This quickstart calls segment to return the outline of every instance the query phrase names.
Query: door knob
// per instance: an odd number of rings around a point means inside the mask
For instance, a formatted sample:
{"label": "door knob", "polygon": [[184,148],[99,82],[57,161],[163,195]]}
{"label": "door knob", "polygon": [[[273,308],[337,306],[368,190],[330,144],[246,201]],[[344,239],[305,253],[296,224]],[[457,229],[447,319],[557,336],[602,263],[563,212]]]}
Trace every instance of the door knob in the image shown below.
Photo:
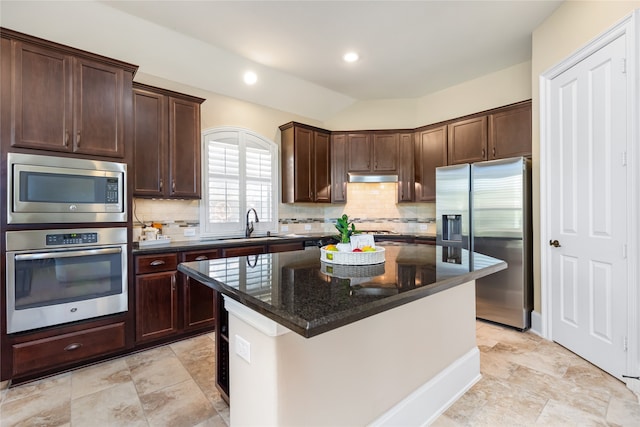
{"label": "door knob", "polygon": [[561,246],[558,240],[550,240],[549,243],[550,247],[551,246],[557,247],[556,248]]}

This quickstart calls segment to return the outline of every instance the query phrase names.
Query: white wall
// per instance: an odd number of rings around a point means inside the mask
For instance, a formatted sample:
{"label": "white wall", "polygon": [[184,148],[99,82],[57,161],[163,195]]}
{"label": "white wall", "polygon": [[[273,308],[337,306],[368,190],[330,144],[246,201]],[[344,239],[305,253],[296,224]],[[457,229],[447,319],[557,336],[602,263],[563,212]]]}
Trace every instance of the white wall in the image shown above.
{"label": "white wall", "polygon": [[531,70],[532,92],[532,102],[533,186],[534,253],[534,310],[540,312],[541,308],[540,253],[540,167],[539,163],[540,157],[539,76],[546,71],[582,47],[612,26],[635,9],[640,7],[640,1],[567,1],[559,8],[534,31],[532,41],[532,65]]}
{"label": "white wall", "polygon": [[526,100],[531,98],[531,62],[528,61],[428,95],[411,99],[394,99],[356,102],[324,122],[324,127],[333,130],[348,130],[414,128]]}

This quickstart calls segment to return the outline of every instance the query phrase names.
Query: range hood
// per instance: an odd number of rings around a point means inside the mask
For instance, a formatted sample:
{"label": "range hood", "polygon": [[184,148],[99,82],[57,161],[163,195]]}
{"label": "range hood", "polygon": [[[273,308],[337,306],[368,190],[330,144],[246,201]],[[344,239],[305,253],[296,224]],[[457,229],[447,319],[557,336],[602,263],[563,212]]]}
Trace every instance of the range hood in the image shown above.
{"label": "range hood", "polygon": [[348,173],[348,182],[353,183],[379,183],[394,182],[398,182],[398,175],[384,174],[377,174],[355,173]]}

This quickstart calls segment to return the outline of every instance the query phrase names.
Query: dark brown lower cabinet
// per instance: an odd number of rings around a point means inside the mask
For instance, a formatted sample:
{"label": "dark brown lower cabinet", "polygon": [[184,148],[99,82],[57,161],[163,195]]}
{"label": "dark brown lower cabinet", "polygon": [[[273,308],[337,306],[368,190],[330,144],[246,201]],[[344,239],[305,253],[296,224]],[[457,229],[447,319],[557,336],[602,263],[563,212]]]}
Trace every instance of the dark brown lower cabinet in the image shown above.
{"label": "dark brown lower cabinet", "polygon": [[21,343],[17,343],[12,346],[13,360],[12,376],[19,376],[40,371],[49,367],[60,367],[125,349],[125,325],[123,321],[113,324],[96,327],[74,332],[42,338]]}

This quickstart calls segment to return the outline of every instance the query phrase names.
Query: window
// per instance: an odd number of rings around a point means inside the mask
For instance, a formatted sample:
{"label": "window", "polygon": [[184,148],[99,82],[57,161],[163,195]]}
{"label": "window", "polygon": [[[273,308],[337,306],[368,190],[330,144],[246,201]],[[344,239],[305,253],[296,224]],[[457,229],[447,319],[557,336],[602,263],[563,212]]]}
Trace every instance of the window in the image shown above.
{"label": "window", "polygon": [[[276,144],[250,131],[236,128],[219,128],[205,131],[202,136],[203,150],[203,199],[201,203],[201,236],[221,236],[244,235],[248,209],[254,208],[258,215],[259,222],[254,222],[254,235],[266,234],[267,231],[277,232],[277,192],[278,148]],[[253,213],[249,219],[254,220]]]}

